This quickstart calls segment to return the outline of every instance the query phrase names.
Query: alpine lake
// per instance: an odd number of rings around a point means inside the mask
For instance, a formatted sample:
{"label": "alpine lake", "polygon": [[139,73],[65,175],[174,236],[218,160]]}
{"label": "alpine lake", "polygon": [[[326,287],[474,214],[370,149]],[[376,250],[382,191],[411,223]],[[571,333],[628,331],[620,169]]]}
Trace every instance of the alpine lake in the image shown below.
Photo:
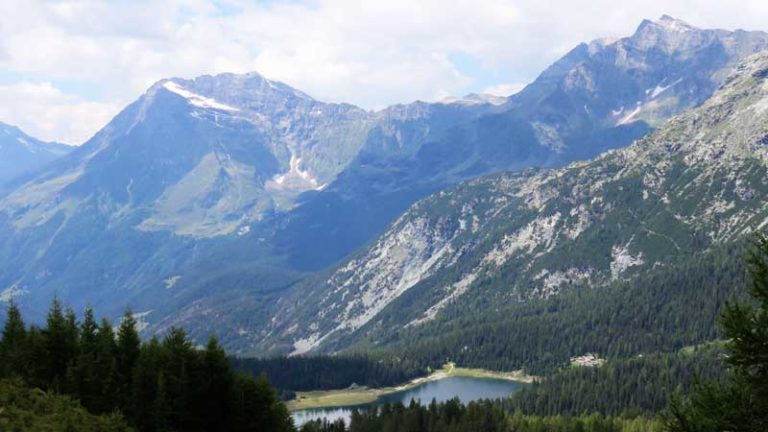
{"label": "alpine lake", "polygon": [[324,418],[332,422],[342,418],[348,425],[352,410],[366,410],[373,406],[380,406],[386,403],[400,402],[407,406],[413,399],[422,404],[429,404],[433,399],[440,403],[457,397],[463,403],[484,399],[498,399],[510,396],[532,380],[532,378],[518,373],[497,373],[473,369],[462,369],[451,364],[425,378],[415,380],[405,386],[383,389],[352,388],[344,390],[298,393],[297,400],[289,403],[295,425],[300,426],[307,422]]}

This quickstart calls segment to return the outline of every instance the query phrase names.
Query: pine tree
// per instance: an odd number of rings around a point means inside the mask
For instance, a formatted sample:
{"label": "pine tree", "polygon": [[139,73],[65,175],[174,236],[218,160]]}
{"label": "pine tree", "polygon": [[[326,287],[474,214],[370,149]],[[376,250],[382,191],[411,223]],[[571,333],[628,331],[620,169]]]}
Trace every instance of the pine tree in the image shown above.
{"label": "pine tree", "polygon": [[129,309],[123,316],[117,334],[117,382],[120,406],[124,408],[129,405],[129,400],[130,390],[132,383],[133,370],[139,355],[141,342],[136,326],[137,322]]}
{"label": "pine tree", "polygon": [[164,352],[157,338],[153,338],[142,346],[133,373],[133,381],[131,394],[132,400],[131,408],[128,412],[130,416],[134,418],[138,429],[142,431],[157,431],[163,422],[158,422],[158,398],[162,399],[166,396],[158,394],[161,392],[160,385],[164,360]]}
{"label": "pine tree", "polygon": [[169,430],[170,421],[169,418],[169,412],[170,410],[167,397],[165,377],[162,371],[157,378],[157,391],[153,406],[153,428],[147,429],[149,431],[163,432]]}
{"label": "pine tree", "polygon": [[[46,365],[43,369],[43,379],[48,382],[53,390],[59,392],[63,390],[67,369],[73,359],[76,348],[76,325],[72,318],[73,314],[68,313],[65,315],[62,305],[58,298],[54,298],[48,313],[45,327],[42,332],[46,353]],[[73,335],[73,326],[75,330]]]}
{"label": "pine tree", "polygon": [[26,344],[27,340],[27,332],[19,309],[15,301],[11,300],[8,306],[6,321],[2,331],[2,339],[0,342],[0,376],[6,377],[11,376],[15,376],[19,377],[24,376],[26,367],[24,358],[27,348]]}
{"label": "pine tree", "polygon": [[118,380],[117,375],[118,371],[117,364],[117,346],[112,325],[108,320],[103,319],[98,332],[98,346],[96,362],[97,374],[97,379],[99,383],[99,394],[98,401],[94,409],[96,413],[107,413],[113,411],[117,406],[117,386]]}
{"label": "pine tree", "polygon": [[93,410],[97,407],[100,393],[100,385],[98,361],[99,351],[99,327],[94,315],[93,308],[86,308],[83,321],[80,327],[80,334],[79,353],[75,364],[76,394],[85,408]]}
{"label": "pine tree", "polygon": [[77,369],[77,359],[79,355],[80,345],[80,333],[76,315],[73,309],[68,308],[65,317],[65,339],[64,344],[66,347],[67,357],[62,390],[64,393],[78,395],[79,387],[79,372]]}
{"label": "pine tree", "polygon": [[195,387],[190,372],[195,369],[194,360],[195,354],[191,343],[182,329],[172,328],[165,337],[163,344],[168,356],[167,365],[165,369],[165,382],[166,396],[168,403],[168,419],[171,426],[186,430],[186,426],[190,425],[198,415],[204,414],[194,412],[191,395]]}
{"label": "pine tree", "polygon": [[227,423],[228,415],[228,398],[231,391],[232,383],[230,367],[225,351],[220,347],[216,338],[211,337],[203,354],[200,375],[200,385],[197,392],[196,404],[201,412],[205,412],[205,431],[227,431],[232,427]]}

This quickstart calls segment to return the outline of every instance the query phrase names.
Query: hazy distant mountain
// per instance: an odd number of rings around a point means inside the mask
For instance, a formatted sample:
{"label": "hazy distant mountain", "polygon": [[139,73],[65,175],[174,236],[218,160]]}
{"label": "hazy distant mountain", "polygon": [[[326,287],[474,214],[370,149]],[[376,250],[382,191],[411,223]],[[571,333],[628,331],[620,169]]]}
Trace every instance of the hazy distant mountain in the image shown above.
{"label": "hazy distant mountain", "polygon": [[298,298],[284,301],[269,330],[272,344],[285,339],[292,341],[294,352],[394,340],[398,332],[461,321],[471,311],[475,319],[500,320],[506,310],[532,299],[549,298],[578,285],[597,288],[654,271],[669,270],[695,255],[739,242],[768,223],[768,52],[748,58],[708,101],[696,109],[673,118],[653,133],[624,149],[611,151],[590,162],[577,163],[563,169],[500,174],[469,181],[419,201],[374,242],[327,277],[294,292]]}
{"label": "hazy distant mountain", "polygon": [[22,174],[29,173],[66,154],[72,150],[71,146],[60,144],[43,142],[27,135],[18,128],[0,122],[0,185],[4,184]]}
{"label": "hazy distant mountain", "polygon": [[[697,29],[665,16],[657,22],[645,21],[631,38],[582,44],[546,70],[537,80],[511,99],[472,95],[435,103],[416,102],[371,112],[350,105],[322,103],[286,85],[253,74],[205,76],[192,80],[174,79],[159,81],[84,145],[33,175],[0,198],[0,290],[4,299],[16,294],[24,307],[40,314],[54,292],[76,307],[91,303],[117,315],[128,303],[157,330],[179,323],[201,336],[214,328],[230,346],[247,352],[264,347],[293,350],[291,337],[274,333],[284,321],[277,317],[309,271],[323,272],[371,240],[418,199],[472,177],[535,166],[555,167],[630,143],[672,115],[705,101],[740,58],[768,46],[766,33]],[[309,336],[305,329],[295,329],[296,340]]]}

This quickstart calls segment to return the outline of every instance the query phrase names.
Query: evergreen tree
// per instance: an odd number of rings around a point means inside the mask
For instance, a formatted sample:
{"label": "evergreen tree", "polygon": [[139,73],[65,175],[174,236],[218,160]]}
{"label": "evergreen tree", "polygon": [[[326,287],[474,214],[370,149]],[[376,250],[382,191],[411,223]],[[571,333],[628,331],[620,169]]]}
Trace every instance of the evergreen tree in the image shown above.
{"label": "evergreen tree", "polygon": [[117,346],[114,333],[113,328],[109,320],[103,319],[99,328],[98,335],[98,345],[96,362],[97,378],[100,390],[98,400],[94,408],[95,412],[100,413],[109,413],[117,407],[118,390],[117,387],[118,380],[117,353]]}
{"label": "evergreen tree", "polygon": [[121,406],[129,405],[127,398],[130,393],[130,388],[132,384],[133,369],[139,356],[141,342],[140,337],[136,328],[136,321],[129,309],[124,314],[121,320],[117,333],[117,348],[116,352],[117,370],[117,384]]}
{"label": "evergreen tree", "polygon": [[137,429],[144,431],[157,431],[162,429],[165,422],[159,419],[164,416],[163,409],[158,410],[158,400],[165,404],[162,386],[162,372],[164,352],[157,338],[153,338],[147,343],[142,346],[133,372],[132,403],[129,412],[132,417],[136,419]]}
{"label": "evergreen tree", "polygon": [[200,371],[200,385],[197,393],[196,402],[198,412],[206,412],[204,421],[205,431],[228,431],[231,427],[226,421],[229,407],[227,402],[232,384],[230,366],[225,351],[220,347],[216,338],[211,337],[203,354]]}
{"label": "evergreen tree", "polygon": [[169,407],[166,390],[165,379],[163,372],[160,372],[157,379],[157,392],[154,400],[153,415],[153,428],[145,429],[148,431],[153,431],[162,432],[170,430],[169,413]]}
{"label": "evergreen tree", "polygon": [[65,377],[63,383],[65,393],[78,395],[79,387],[79,374],[77,362],[80,348],[80,331],[75,311],[68,307],[65,317],[65,334],[68,357],[65,370]]}
{"label": "evergreen tree", "polygon": [[73,333],[72,327],[76,324],[72,321],[72,314],[65,315],[62,305],[58,298],[54,298],[47,316],[46,327],[42,332],[45,351],[45,364],[42,378],[49,383],[51,388],[55,391],[62,391],[68,367],[73,359],[76,348],[76,329]]}
{"label": "evergreen tree", "polygon": [[234,381],[231,400],[231,408],[233,420],[232,431],[241,432],[259,430],[279,432],[285,432],[294,430],[292,420],[284,404],[280,403],[275,392],[269,386],[266,378],[263,374],[256,382],[250,378],[239,376]]}
{"label": "evergreen tree", "polygon": [[2,338],[0,341],[0,376],[6,377],[11,376],[23,376],[26,368],[25,361],[25,355],[27,351],[27,332],[19,309],[15,301],[11,300],[8,306],[6,320],[2,332]]}
{"label": "evergreen tree", "polygon": [[76,393],[84,407],[90,410],[94,410],[100,393],[100,382],[98,372],[99,338],[98,332],[99,328],[92,309],[88,307],[85,312],[83,321],[80,327],[80,332],[79,353],[75,364],[76,384],[77,388]]}
{"label": "evergreen tree", "polygon": [[190,372],[195,369],[194,360],[195,354],[192,344],[187,338],[185,332],[179,328],[172,328],[166,336],[163,342],[163,347],[166,351],[168,356],[167,364],[165,368],[165,378],[166,398],[168,402],[168,418],[171,426],[187,430],[197,419],[198,415],[202,415],[193,409],[191,392],[196,388],[193,381],[193,377]]}

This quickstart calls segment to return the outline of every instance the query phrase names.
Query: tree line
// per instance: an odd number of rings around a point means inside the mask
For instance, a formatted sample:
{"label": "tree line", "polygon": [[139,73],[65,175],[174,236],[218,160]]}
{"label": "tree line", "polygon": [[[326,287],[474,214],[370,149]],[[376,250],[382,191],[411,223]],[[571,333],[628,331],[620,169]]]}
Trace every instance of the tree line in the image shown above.
{"label": "tree line", "polygon": [[182,329],[172,327],[162,340],[155,338],[142,343],[136,328],[136,322],[131,313],[126,313],[116,330],[108,320],[96,321],[92,308],[87,309],[81,322],[72,310],[65,310],[59,300],[54,300],[48,312],[45,327],[26,326],[16,304],[10,303],[0,342],[0,377],[21,382],[27,386],[73,397],[89,412],[95,414],[113,414],[124,417],[128,423],[138,431],[290,431],[294,429],[290,415],[264,377],[257,379],[233,372],[225,352],[213,337],[204,348],[196,348]]}
{"label": "tree line", "polygon": [[375,359],[363,354],[348,354],[336,356],[320,356],[322,355],[266,358],[234,358],[230,361],[235,369],[253,376],[265,375],[273,386],[283,391],[284,396],[290,397],[293,391],[323,390],[340,389],[355,385],[370,387],[383,387],[401,384],[419,376],[425,375],[427,371],[423,366],[412,362],[408,364],[393,357]]}

